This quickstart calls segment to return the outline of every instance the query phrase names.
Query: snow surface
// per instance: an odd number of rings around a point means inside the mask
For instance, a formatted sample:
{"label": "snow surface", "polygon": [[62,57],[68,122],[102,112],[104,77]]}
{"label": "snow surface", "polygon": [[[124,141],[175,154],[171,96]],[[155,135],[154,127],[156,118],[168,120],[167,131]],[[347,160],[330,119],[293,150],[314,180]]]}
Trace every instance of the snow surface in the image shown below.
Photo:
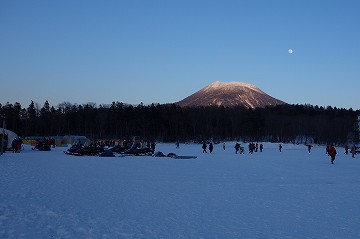
{"label": "snow surface", "polygon": [[339,154],[333,166],[323,146],[315,146],[309,154],[305,145],[284,145],[282,153],[278,152],[278,144],[265,144],[263,153],[234,155],[234,143],[227,142],[227,147],[224,152],[221,144],[215,146],[213,154],[202,154],[201,144],[180,145],[180,149],[176,149],[174,144],[158,144],[156,149],[166,154],[172,152],[181,155],[198,155],[196,160],[132,156],[110,158],[69,156],[63,153],[64,148],[56,148],[49,152],[32,151],[28,145],[22,153],[6,153],[0,157],[0,238],[360,238],[360,160],[344,154],[343,148],[337,148]]}
{"label": "snow surface", "polygon": [[224,82],[216,81],[204,88],[206,90],[204,91],[209,91],[213,89],[225,88],[226,89],[232,89],[240,87],[242,88],[243,87],[248,88],[252,90],[260,93],[264,93],[259,88],[252,84],[243,82]]}

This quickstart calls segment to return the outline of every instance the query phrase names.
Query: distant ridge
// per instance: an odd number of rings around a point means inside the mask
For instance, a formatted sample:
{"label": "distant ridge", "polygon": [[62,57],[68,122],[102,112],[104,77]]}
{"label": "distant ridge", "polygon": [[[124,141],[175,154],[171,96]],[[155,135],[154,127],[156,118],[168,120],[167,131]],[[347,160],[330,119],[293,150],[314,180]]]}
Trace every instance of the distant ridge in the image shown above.
{"label": "distant ridge", "polygon": [[217,81],[202,89],[180,101],[177,103],[182,107],[188,107],[211,106],[221,106],[228,107],[243,106],[249,108],[262,108],[268,106],[273,106],[287,104],[282,101],[272,97],[262,91],[254,85],[242,82],[223,82]]}

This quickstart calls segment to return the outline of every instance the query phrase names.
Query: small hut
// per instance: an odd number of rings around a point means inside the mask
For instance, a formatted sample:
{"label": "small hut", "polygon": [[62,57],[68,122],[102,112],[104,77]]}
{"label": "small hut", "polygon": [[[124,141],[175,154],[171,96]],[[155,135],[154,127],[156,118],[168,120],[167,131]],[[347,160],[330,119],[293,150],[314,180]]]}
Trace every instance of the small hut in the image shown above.
{"label": "small hut", "polygon": [[6,150],[11,150],[12,146],[12,141],[16,138],[18,138],[18,136],[15,132],[2,128],[0,128],[0,148],[1,146],[1,141],[3,137],[4,134],[5,143],[6,141],[7,143],[6,148],[8,149]]}

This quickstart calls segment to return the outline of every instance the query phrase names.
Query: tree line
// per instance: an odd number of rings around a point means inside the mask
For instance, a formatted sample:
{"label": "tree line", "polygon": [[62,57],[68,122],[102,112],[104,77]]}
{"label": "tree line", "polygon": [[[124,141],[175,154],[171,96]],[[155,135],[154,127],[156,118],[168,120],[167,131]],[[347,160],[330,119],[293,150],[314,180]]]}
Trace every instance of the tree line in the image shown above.
{"label": "tree line", "polygon": [[136,135],[148,140],[156,140],[165,142],[186,141],[205,141],[210,140],[214,141],[231,140],[276,142],[309,143],[317,143],[326,144],[331,143],[344,144],[350,141],[359,143],[359,131],[357,118],[360,114],[360,110],[344,109],[329,106],[323,107],[308,105],[283,105],[253,109],[242,107],[182,107],[176,104],[154,104],[148,105],[140,104],[136,106],[113,101],[112,104],[97,106],[94,102],[80,105],[64,102],[55,107],[50,105],[47,100],[42,106],[32,101],[27,108],[23,108],[19,103],[0,105],[0,115],[6,119],[7,128],[24,137],[29,136],[83,135],[93,139],[128,139]]}

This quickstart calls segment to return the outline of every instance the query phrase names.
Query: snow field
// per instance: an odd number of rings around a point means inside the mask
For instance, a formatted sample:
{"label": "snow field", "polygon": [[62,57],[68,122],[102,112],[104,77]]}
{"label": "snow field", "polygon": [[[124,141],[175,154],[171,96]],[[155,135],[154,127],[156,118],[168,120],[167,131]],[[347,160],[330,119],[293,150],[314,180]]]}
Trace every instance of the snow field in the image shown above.
{"label": "snow field", "polygon": [[56,148],[49,152],[32,151],[28,145],[22,153],[7,153],[0,157],[0,238],[360,238],[360,232],[360,175],[360,158],[351,159],[351,155],[343,155],[343,148],[337,148],[338,157],[332,166],[323,146],[314,146],[310,155],[304,145],[283,145],[283,152],[278,152],[278,144],[264,143],[264,152],[249,155],[245,146],[245,154],[235,155],[234,142],[227,142],[225,152],[222,148],[222,144],[215,145],[213,154],[202,154],[201,145],[189,144],[181,144],[180,149],[176,149],[174,144],[157,144],[157,150],[167,154],[171,152],[181,155],[195,155],[199,157],[194,160],[131,156],[110,158],[69,156],[62,153],[66,148]]}

